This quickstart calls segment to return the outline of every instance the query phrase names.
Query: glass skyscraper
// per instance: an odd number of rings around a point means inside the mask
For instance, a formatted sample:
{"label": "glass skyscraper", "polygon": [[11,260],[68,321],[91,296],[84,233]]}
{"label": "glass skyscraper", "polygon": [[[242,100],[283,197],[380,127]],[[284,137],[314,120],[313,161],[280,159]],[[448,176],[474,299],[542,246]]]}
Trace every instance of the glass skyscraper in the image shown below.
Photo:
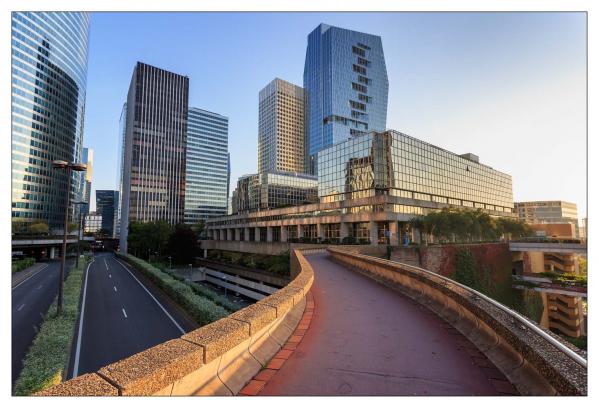
{"label": "glass skyscraper", "polygon": [[96,214],[101,215],[102,219],[101,228],[106,231],[107,235],[112,237],[116,237],[116,228],[118,211],[119,191],[111,190],[96,190]]}
{"label": "glass skyscraper", "polygon": [[190,108],[188,112],[186,159],[185,211],[185,223],[194,224],[200,220],[216,216],[227,215],[229,182],[228,125],[228,118],[222,115],[197,108]]}
{"label": "glass skyscraper", "polygon": [[308,37],[308,41],[304,71],[304,87],[306,102],[306,170],[313,174],[317,174],[317,161],[316,154],[321,150],[356,135],[371,131],[384,131],[386,127],[388,92],[388,82],[381,37],[323,24],[320,24]]}
{"label": "glass skyscraper", "polygon": [[[88,51],[89,14],[76,12],[13,12],[12,17],[12,82],[11,93],[12,123],[11,137],[12,145],[12,219],[14,223],[25,225],[35,222],[47,222],[51,229],[62,229],[65,198],[68,192],[73,203],[80,197],[81,176],[74,171],[71,180],[67,180],[66,171],[52,169],[52,160],[63,160],[71,162],[80,162],[82,157],[83,129]],[[69,213],[73,220],[73,205]]]}

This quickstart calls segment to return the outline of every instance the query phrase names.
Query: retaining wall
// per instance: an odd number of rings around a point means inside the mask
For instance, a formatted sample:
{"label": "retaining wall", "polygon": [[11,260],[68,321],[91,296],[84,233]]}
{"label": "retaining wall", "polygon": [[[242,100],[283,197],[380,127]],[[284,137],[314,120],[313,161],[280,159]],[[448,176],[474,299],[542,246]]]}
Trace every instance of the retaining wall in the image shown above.
{"label": "retaining wall", "polygon": [[[329,252],[335,261],[396,289],[428,307],[451,324],[477,346],[506,376],[522,395],[587,395],[587,370],[561,350],[530,327],[536,323],[530,321],[526,324],[493,303],[460,286],[454,282],[423,269],[404,264],[354,253],[350,253],[336,248],[328,248]],[[560,339],[549,331],[543,331],[554,339]]]}
{"label": "retaining wall", "polygon": [[305,296],[310,289],[314,278],[312,269],[299,249],[292,252],[292,261],[300,271],[288,285],[258,302],[215,322],[122,360],[101,368],[95,373],[82,375],[41,392],[35,395],[57,396],[134,395],[138,396],[159,395],[234,395],[279,351],[300,321],[305,305]]}

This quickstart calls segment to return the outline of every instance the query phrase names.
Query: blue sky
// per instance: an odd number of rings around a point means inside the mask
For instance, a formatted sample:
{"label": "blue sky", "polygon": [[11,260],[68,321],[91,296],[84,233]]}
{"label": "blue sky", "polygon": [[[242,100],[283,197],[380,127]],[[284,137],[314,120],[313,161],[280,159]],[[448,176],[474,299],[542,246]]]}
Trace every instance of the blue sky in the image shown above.
{"label": "blue sky", "polygon": [[481,162],[512,175],[515,201],[552,199],[576,202],[580,218],[586,214],[586,15],[582,13],[93,13],[91,24],[84,145],[95,150],[93,189],[116,189],[118,165],[118,121],[136,60],[190,76],[190,105],[228,116],[230,121],[230,148],[232,164],[232,189],[240,175],[255,172],[257,165],[258,91],[274,78],[279,77],[301,86],[307,35],[321,22],[382,36],[390,86],[387,126],[457,153],[472,152],[480,156]]}

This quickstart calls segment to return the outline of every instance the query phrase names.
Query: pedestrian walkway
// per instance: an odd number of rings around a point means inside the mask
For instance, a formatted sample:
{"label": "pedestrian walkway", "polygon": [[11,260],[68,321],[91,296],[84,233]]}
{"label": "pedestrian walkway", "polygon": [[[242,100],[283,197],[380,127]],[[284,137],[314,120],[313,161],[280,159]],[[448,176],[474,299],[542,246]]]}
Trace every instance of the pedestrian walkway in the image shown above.
{"label": "pedestrian walkway", "polygon": [[309,326],[301,340],[281,365],[255,393],[261,395],[493,395],[516,394],[516,390],[482,353],[462,335],[431,311],[393,290],[335,263],[325,253],[306,256],[314,270],[315,280],[312,289],[314,309],[309,311],[311,318]]}

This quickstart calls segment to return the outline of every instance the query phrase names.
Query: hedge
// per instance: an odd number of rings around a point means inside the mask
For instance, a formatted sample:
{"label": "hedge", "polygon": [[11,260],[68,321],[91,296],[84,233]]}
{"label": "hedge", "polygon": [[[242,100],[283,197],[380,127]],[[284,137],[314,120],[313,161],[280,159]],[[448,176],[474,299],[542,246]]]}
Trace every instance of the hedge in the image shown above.
{"label": "hedge", "polygon": [[12,273],[14,273],[18,272],[35,264],[35,258],[25,258],[20,260],[14,261],[12,263]]}
{"label": "hedge", "polygon": [[197,294],[191,286],[175,278],[146,262],[129,254],[118,254],[118,256],[127,261],[154,283],[158,287],[164,291],[170,298],[186,310],[200,326],[208,324],[225,317],[229,314],[225,308],[206,298]]}
{"label": "hedge", "polygon": [[91,258],[85,256],[85,261],[81,263],[79,268],[72,267],[64,284],[63,295],[63,310],[60,316],[56,316],[57,299],[56,298],[47,312],[35,338],[23,361],[23,368],[15,384],[15,395],[29,395],[61,383],[66,372],[77,321],[79,317],[80,296],[84,272]]}

